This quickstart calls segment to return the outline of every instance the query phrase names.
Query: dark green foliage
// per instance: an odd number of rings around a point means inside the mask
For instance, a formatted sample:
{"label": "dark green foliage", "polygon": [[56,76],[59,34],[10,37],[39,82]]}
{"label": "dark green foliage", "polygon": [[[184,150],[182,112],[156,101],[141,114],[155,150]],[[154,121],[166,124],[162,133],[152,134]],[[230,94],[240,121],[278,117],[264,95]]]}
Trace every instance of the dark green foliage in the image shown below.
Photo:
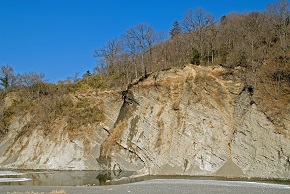
{"label": "dark green foliage", "polygon": [[290,71],[289,69],[287,70],[279,70],[275,72],[272,74],[272,78],[275,80],[281,81],[285,81],[290,83]]}
{"label": "dark green foliage", "polygon": [[4,77],[0,77],[1,85],[1,87],[2,85],[4,89],[7,90],[8,86],[9,88],[9,84],[8,77],[6,76]]}
{"label": "dark green foliage", "polygon": [[201,56],[198,50],[197,49],[193,49],[191,59],[190,63],[191,61],[191,64],[198,65],[200,65],[200,60]]}
{"label": "dark green foliage", "polygon": [[221,25],[225,25],[226,23],[226,16],[225,15],[221,17],[220,21]]}
{"label": "dark green foliage", "polygon": [[1,66],[0,71],[0,88],[2,87],[5,91],[10,87],[8,86],[12,86],[14,83],[14,77],[15,79],[13,67],[11,67],[11,66],[7,64],[8,65]]}
{"label": "dark green foliage", "polygon": [[171,27],[170,34],[171,38],[173,38],[181,34],[182,32],[181,26],[180,26],[178,21],[175,21],[173,24],[172,29]]}
{"label": "dark green foliage", "polygon": [[83,76],[84,78],[88,77],[92,75],[90,71],[91,70],[87,70],[87,71]]}

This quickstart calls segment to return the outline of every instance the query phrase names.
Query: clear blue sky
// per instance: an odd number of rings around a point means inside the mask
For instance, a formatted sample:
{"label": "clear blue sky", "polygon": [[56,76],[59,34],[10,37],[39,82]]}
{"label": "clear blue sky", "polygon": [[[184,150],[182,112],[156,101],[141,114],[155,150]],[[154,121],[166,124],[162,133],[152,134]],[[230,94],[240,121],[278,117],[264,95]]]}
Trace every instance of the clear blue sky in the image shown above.
{"label": "clear blue sky", "polygon": [[7,64],[13,66],[16,73],[32,72],[44,73],[47,79],[52,82],[65,79],[78,73],[82,75],[88,70],[92,70],[96,65],[96,58],[93,57],[94,50],[99,48],[111,39],[120,37],[130,27],[142,23],[151,24],[156,31],[169,31],[174,21],[176,20],[180,21],[188,9],[193,8],[202,7],[207,11],[219,18],[222,16],[234,11],[240,12],[261,11],[265,9],[266,5],[278,1],[276,0],[164,0],[143,0],[145,1],[131,0],[0,0],[0,66]]}

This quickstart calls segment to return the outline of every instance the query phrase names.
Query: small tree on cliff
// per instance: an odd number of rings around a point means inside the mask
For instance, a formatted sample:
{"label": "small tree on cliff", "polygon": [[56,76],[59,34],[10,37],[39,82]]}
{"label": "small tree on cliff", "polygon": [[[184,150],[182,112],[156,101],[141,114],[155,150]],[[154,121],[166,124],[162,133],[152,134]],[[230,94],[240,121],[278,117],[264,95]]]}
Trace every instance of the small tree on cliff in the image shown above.
{"label": "small tree on cliff", "polygon": [[7,90],[9,86],[13,85],[15,78],[13,67],[12,67],[7,64],[3,66],[1,66],[0,71],[0,87],[1,87],[5,90]]}

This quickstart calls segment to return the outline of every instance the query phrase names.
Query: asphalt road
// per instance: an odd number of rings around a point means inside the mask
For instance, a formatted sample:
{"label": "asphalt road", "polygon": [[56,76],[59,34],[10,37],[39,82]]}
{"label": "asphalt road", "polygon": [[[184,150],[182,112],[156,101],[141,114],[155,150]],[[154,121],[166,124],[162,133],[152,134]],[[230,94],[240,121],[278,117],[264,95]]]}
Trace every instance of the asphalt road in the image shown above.
{"label": "asphalt road", "polygon": [[40,186],[0,186],[0,193],[6,194],[16,192],[22,192],[24,193],[28,191],[39,192],[43,192],[48,193],[54,190],[63,190],[70,194],[87,194],[91,193],[102,194],[147,194],[151,193],[158,194],[171,194],[175,193],[182,194],[234,194],[290,194],[290,185],[285,185],[262,183],[251,182],[231,181],[207,180],[166,179],[157,179],[127,184],[120,185],[102,186],[98,186],[62,187]]}

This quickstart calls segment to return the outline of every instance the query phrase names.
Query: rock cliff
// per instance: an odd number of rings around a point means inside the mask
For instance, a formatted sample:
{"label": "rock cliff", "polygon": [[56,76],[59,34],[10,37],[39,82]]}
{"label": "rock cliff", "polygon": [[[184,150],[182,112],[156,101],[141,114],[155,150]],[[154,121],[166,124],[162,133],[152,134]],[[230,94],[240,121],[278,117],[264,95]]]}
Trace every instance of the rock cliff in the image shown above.
{"label": "rock cliff", "polygon": [[187,66],[182,69],[172,69],[152,74],[148,78],[132,84],[127,92],[117,121],[114,128],[110,130],[110,134],[101,147],[101,155],[99,161],[103,168],[129,170],[134,170],[144,173],[156,175],[160,174],[226,176],[290,178],[290,157],[289,136],[285,135],[289,129],[285,129],[285,133],[280,133],[266,115],[260,111],[253,98],[254,88],[245,85],[238,80],[225,78],[228,72],[221,68]]}
{"label": "rock cliff", "polygon": [[[88,170],[94,170],[107,169],[112,170],[135,171],[139,174],[166,175],[196,175],[242,177],[281,178],[290,178],[290,143],[289,128],[285,127],[278,129],[274,122],[261,109],[253,96],[255,88],[246,85],[239,80],[232,77],[228,71],[220,67],[202,67],[189,65],[182,68],[171,69],[153,73],[132,83],[125,92],[111,92],[74,94],[73,98],[89,98],[90,102],[102,108],[104,115],[103,122],[80,128],[77,133],[64,130],[65,123],[60,119],[55,121],[50,133],[45,136],[39,128],[28,129],[24,126],[35,116],[28,113],[23,117],[14,119],[9,128],[9,133],[0,142],[0,168],[24,168]],[[290,126],[290,120],[284,119],[284,126]],[[290,118],[288,112],[285,118]]]}
{"label": "rock cliff", "polygon": [[[100,154],[100,147],[103,141],[107,138],[108,134],[106,130],[113,127],[119,112],[120,107],[123,103],[122,98],[122,94],[117,92],[105,92],[97,93],[93,91],[88,91],[80,93],[73,94],[69,97],[74,101],[87,100],[90,104],[99,108],[103,111],[105,118],[101,123],[91,123],[84,125],[77,129],[69,130],[65,128],[68,124],[64,117],[60,117],[52,121],[47,118],[51,123],[49,132],[45,131],[42,123],[40,123],[33,128],[29,127],[29,123],[38,117],[38,115],[34,115],[30,112],[14,117],[9,127],[8,132],[1,140],[0,147],[0,168],[25,169],[43,169],[66,170],[100,170],[102,169],[96,160]],[[9,102],[12,100],[9,94],[6,101]],[[6,107],[12,104],[12,103],[4,103]]]}

